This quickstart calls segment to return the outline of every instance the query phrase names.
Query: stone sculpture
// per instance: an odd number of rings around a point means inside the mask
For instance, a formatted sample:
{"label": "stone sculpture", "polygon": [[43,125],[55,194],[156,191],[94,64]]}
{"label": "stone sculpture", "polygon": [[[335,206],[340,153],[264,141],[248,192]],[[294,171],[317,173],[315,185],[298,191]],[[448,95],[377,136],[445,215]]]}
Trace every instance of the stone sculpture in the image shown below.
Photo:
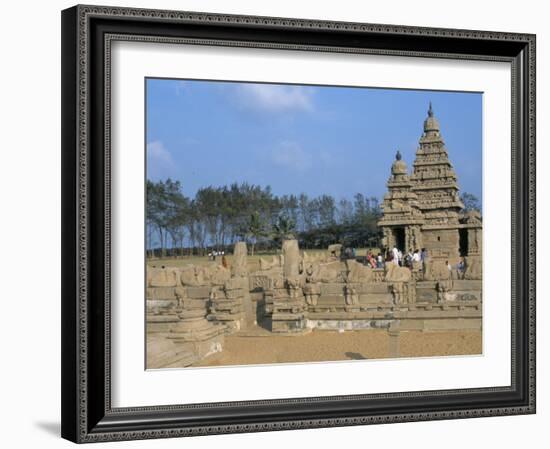
{"label": "stone sculpture", "polygon": [[412,277],[410,268],[402,267],[392,263],[387,263],[386,266],[385,281],[394,283],[395,282],[409,282]]}
{"label": "stone sculpture", "polygon": [[345,261],[347,272],[347,282],[353,282],[357,283],[364,282],[371,282],[373,278],[373,273],[372,269],[354,260],[349,259]]}

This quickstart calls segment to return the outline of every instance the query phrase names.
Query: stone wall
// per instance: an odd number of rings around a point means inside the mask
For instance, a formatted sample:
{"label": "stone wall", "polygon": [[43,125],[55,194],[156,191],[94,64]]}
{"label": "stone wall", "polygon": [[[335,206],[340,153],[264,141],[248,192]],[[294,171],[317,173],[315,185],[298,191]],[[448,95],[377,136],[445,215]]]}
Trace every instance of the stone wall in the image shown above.
{"label": "stone wall", "polygon": [[384,269],[373,269],[354,260],[341,260],[328,250],[326,254],[314,257],[300,253],[297,240],[283,242],[282,256],[261,263],[259,271],[250,274],[242,259],[246,254],[246,248],[241,248],[237,268],[230,271],[219,264],[202,267],[190,265],[180,268],[149,269],[147,279],[147,331],[149,335],[156,334],[171,341],[176,345],[170,351],[178,350],[179,358],[190,363],[223,350],[223,336],[261,326],[274,333],[303,333],[315,330],[367,330],[373,328],[426,329],[481,329],[482,304],[481,257],[476,255],[467,260],[466,269],[463,279],[436,260],[428,261],[424,267],[417,265],[412,270],[389,262]]}

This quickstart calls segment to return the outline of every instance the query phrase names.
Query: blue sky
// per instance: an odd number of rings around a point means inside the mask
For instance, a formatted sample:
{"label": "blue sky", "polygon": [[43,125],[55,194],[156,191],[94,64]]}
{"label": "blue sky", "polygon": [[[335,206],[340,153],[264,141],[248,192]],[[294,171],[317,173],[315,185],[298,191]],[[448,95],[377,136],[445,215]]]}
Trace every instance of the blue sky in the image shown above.
{"label": "blue sky", "polygon": [[311,196],[330,194],[337,199],[350,198],[356,193],[382,198],[397,148],[411,169],[430,100],[440,125],[450,159],[457,173],[461,192],[471,192],[481,199],[482,181],[482,94],[477,93],[267,84],[155,79],[147,79],[147,178],[153,180],[170,178],[180,180],[185,194],[192,197],[200,187],[225,185],[235,182],[246,182],[271,187],[275,195],[306,193]]}

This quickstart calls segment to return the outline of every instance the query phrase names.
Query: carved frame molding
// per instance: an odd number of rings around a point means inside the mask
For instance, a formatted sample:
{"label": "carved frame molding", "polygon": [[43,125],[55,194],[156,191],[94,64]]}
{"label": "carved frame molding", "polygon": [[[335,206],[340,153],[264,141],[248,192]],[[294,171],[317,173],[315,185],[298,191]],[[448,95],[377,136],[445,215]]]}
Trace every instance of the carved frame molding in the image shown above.
{"label": "carved frame molding", "polygon": [[[535,413],[535,35],[525,34],[326,21],[79,5],[62,12],[62,227],[62,436],[76,442],[91,442],[370,424]],[[110,381],[110,47],[114,40],[212,45],[328,52],[341,52],[439,58],[506,61],[512,64],[512,260],[517,261],[512,266],[512,385],[507,387],[324,397],[112,409]]]}

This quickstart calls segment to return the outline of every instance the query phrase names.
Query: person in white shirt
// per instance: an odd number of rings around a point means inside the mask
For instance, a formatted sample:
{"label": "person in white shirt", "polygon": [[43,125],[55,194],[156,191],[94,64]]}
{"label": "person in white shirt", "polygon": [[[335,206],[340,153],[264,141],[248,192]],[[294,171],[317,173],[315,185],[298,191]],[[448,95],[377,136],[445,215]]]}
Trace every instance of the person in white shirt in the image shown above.
{"label": "person in white shirt", "polygon": [[394,246],[392,250],[392,261],[395,265],[399,265],[399,250]]}

